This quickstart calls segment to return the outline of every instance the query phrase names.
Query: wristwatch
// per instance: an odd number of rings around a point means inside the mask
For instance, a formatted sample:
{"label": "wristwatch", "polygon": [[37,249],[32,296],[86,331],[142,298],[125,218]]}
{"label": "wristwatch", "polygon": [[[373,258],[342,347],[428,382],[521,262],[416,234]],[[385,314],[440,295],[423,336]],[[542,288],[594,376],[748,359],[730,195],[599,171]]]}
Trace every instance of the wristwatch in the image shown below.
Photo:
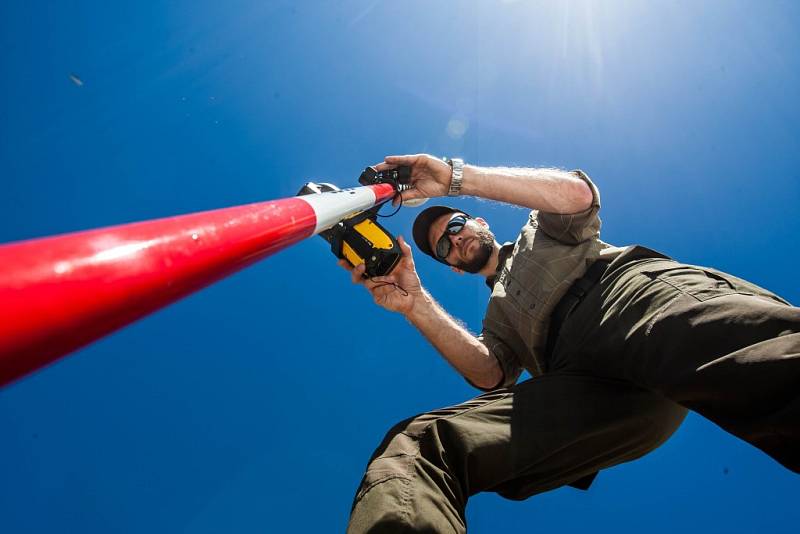
{"label": "wristwatch", "polygon": [[448,192],[448,196],[459,196],[462,187],[463,173],[463,167],[464,163],[462,158],[445,158],[445,162],[451,166],[451,180]]}

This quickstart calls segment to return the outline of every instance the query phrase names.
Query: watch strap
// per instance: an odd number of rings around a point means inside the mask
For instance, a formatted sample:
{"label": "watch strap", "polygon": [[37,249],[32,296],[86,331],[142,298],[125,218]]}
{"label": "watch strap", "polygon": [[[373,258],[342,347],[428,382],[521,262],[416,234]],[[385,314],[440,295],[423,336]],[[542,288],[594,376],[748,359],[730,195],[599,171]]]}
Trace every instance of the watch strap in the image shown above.
{"label": "watch strap", "polygon": [[448,192],[448,196],[459,196],[461,191],[463,178],[463,167],[464,163],[462,158],[448,158],[445,160],[451,167],[451,179]]}

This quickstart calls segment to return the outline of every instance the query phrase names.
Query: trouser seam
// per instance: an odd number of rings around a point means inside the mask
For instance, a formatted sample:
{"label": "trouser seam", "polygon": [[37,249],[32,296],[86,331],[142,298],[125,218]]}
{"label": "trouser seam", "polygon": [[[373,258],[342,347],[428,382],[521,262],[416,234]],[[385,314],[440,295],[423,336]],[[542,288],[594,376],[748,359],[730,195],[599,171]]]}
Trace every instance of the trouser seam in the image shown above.
{"label": "trouser seam", "polygon": [[[403,483],[402,494],[403,496],[401,504],[401,512],[403,517],[410,526],[411,522],[411,512],[410,507],[412,488],[411,479],[412,475],[411,474],[406,478],[400,478],[402,485]],[[413,461],[409,463],[409,467],[413,466],[414,462]]]}

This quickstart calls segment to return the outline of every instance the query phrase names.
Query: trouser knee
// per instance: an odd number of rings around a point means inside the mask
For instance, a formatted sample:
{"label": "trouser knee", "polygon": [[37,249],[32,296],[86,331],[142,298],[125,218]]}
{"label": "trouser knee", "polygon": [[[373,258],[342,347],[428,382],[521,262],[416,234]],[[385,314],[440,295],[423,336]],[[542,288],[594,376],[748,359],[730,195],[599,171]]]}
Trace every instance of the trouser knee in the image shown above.
{"label": "trouser knee", "polygon": [[453,502],[443,495],[452,495],[451,491],[443,492],[442,484],[450,478],[441,463],[441,455],[430,455],[431,451],[441,450],[441,446],[431,445],[438,442],[437,432],[430,432],[440,418],[427,414],[402,421],[389,430],[373,454],[357,491],[351,511],[348,533],[407,532],[464,532],[463,510],[466,502]]}
{"label": "trouser knee", "polygon": [[422,414],[399,422],[388,430],[369,460],[365,474],[359,489],[359,495],[367,491],[380,482],[391,479],[402,479],[409,480],[414,477],[420,463],[429,462],[436,459],[427,458],[429,451],[438,448],[427,445],[432,441],[436,442],[438,433],[429,431],[439,420],[435,417],[428,414]]}

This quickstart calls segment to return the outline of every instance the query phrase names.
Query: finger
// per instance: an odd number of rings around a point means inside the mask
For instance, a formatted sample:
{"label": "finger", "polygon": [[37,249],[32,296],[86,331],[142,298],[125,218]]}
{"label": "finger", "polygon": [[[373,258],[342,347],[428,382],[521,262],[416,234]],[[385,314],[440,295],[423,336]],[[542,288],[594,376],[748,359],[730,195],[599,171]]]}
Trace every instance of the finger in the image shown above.
{"label": "finger", "polygon": [[378,284],[391,284],[397,282],[396,277],[392,275],[388,275],[386,276],[376,276],[369,278],[369,281]]}
{"label": "finger", "polygon": [[337,263],[337,265],[341,266],[343,268],[348,271],[352,271],[354,269],[353,268],[348,261],[344,259],[340,259]]}
{"label": "finger", "polygon": [[412,250],[409,244],[405,240],[402,236],[398,236],[398,240],[401,250],[403,254],[403,258],[400,262],[404,263],[405,267],[415,272],[415,265]]}
{"label": "finger", "polygon": [[[403,191],[400,196],[401,196],[403,201],[421,198],[426,198],[424,194],[420,191],[416,189],[408,189],[410,190]],[[397,201],[399,202],[399,198]]]}
{"label": "finger", "polygon": [[371,286],[370,291],[373,295],[385,295],[389,293],[393,290],[393,286],[389,284],[382,284],[370,283],[369,285]]}
{"label": "finger", "polygon": [[354,267],[351,271],[351,278],[354,284],[363,284],[365,280],[362,277],[362,273],[363,275],[366,266],[362,263]]}
{"label": "finger", "polygon": [[383,159],[385,163],[397,166],[412,166],[420,161],[423,155],[416,154],[418,155],[397,155],[387,156]]}
{"label": "finger", "polygon": [[403,255],[412,258],[413,254],[410,246],[405,240],[402,235],[398,237],[398,242],[403,253]]}
{"label": "finger", "polygon": [[364,278],[362,279],[362,283],[371,291],[377,288],[397,283],[397,280],[393,273],[385,276],[375,276]]}
{"label": "finger", "polygon": [[363,284],[371,293],[382,288],[388,287],[392,287],[392,283],[384,281],[377,280],[374,278],[363,279]]}
{"label": "finger", "polygon": [[384,162],[382,162],[377,164],[373,165],[376,171],[380,172],[393,169],[397,167],[397,165],[391,164]]}
{"label": "finger", "polygon": [[401,202],[405,202],[413,199],[422,198],[426,198],[423,193],[415,189],[411,189],[399,193],[394,196],[391,202],[393,207],[397,207]]}
{"label": "finger", "polygon": [[387,298],[389,294],[397,290],[394,286],[384,285],[370,290],[370,292],[374,299],[380,299],[382,300]]}

